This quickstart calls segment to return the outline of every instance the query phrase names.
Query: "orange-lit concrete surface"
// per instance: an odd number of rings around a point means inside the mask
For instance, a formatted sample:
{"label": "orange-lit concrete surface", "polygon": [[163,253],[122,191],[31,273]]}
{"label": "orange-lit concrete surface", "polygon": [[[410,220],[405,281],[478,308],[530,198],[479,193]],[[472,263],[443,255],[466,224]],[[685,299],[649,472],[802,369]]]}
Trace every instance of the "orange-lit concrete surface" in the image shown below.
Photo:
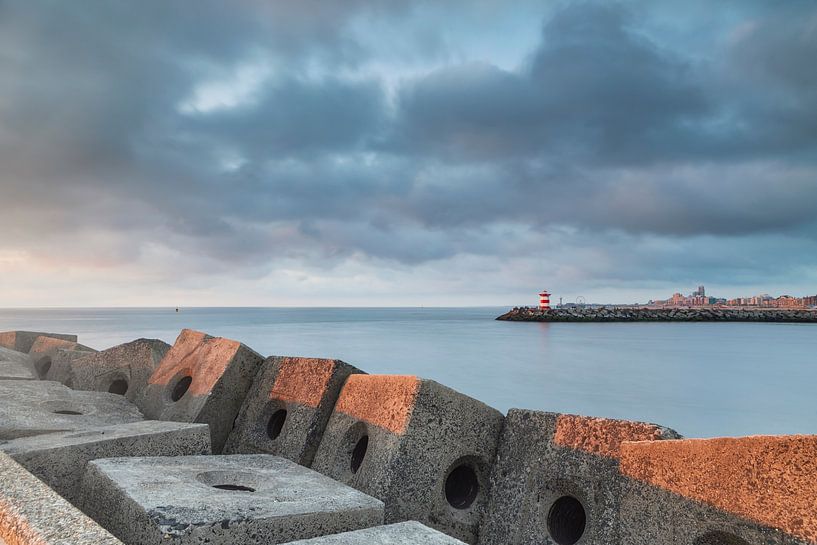
{"label": "orange-lit concrete surface", "polygon": [[266,453],[282,456],[306,466],[311,465],[342,387],[349,376],[362,373],[359,369],[339,360],[312,358],[284,357],[270,357],[264,363],[247,395],[225,446],[225,453]]}
{"label": "orange-lit concrete surface", "polygon": [[178,338],[149,379],[149,384],[167,385],[180,375],[187,374],[193,378],[187,391],[192,395],[205,395],[210,393],[223,374],[241,346],[239,342],[223,338],[211,337],[203,333],[191,330],[183,330]]}
{"label": "orange-lit concrete surface", "polygon": [[490,472],[504,418],[501,413],[476,400],[431,381],[412,376],[352,375],[346,380],[313,463],[313,468],[384,501],[387,523],[416,520],[466,542],[475,543],[487,499]]}
{"label": "orange-lit concrete surface", "polygon": [[397,434],[405,433],[414,406],[420,384],[419,378],[412,376],[381,375],[350,377],[344,388],[335,410],[358,420],[380,427]]}
{"label": "orange-lit concrete surface", "polygon": [[268,399],[275,399],[285,402],[293,402],[313,407],[317,407],[326,391],[334,369],[338,366],[338,360],[327,360],[311,358],[296,358],[286,357],[279,360],[281,364],[271,389],[268,394]]}
{"label": "orange-lit concrete surface", "polygon": [[621,444],[625,441],[655,441],[666,437],[666,428],[655,424],[621,420],[573,415],[560,414],[557,418],[555,432],[553,438],[554,443],[558,445],[585,451],[592,454],[614,458],[619,458]]}
{"label": "orange-lit concrete surface", "polygon": [[693,439],[655,443],[636,442],[623,444],[621,451],[621,473],[627,477],[665,490],[684,498],[703,503],[746,520],[776,529],[807,542],[817,543],[817,436],[757,436],[737,438]]}
{"label": "orange-lit concrete surface", "polygon": [[33,357],[48,353],[57,349],[78,350],[82,350],[91,351],[92,349],[79,343],[72,341],[45,336],[39,336],[34,342],[29,352]]}
{"label": "orange-lit concrete surface", "polygon": [[78,340],[76,335],[71,334],[53,333],[26,331],[8,331],[4,332],[0,332],[0,346],[21,352],[28,353],[36,339],[41,336],[51,337],[74,342]]}
{"label": "orange-lit concrete surface", "polygon": [[173,346],[167,351],[142,392],[137,395],[135,402],[147,418],[188,422],[207,423],[210,427],[213,453],[221,453],[246,395],[263,361],[263,357],[238,341],[217,337],[213,337],[201,332],[186,329],[181,332]]}
{"label": "orange-lit concrete surface", "polygon": [[[45,379],[50,379],[53,372],[51,368],[55,357],[58,351],[76,353],[94,352],[96,350],[73,341],[44,336],[40,336],[34,341],[29,352],[32,359],[35,370],[39,377]],[[63,360],[70,361],[70,358]]]}
{"label": "orange-lit concrete surface", "polygon": [[643,440],[656,441],[680,437],[672,430],[655,424],[517,409],[512,409],[507,415],[497,451],[496,461],[491,479],[491,495],[480,535],[480,545],[528,545],[532,543],[559,544],[579,542],[584,545],[615,545],[620,542],[619,521],[619,501],[623,478],[619,475],[618,462],[621,446],[626,440]]}

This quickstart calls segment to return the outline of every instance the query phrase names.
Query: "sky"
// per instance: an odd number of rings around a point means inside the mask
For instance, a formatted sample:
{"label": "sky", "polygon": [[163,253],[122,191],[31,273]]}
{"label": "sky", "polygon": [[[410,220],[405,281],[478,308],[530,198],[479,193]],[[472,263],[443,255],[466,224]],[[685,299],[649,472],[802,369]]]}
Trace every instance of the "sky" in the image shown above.
{"label": "sky", "polygon": [[710,294],[727,297],[761,293],[806,295],[817,294],[817,8],[813,1],[702,0],[633,2],[456,0],[399,2],[354,0],[234,1],[0,0],[0,306],[471,306],[536,304],[538,291],[547,288],[555,299],[629,303],[689,292],[702,283]]}

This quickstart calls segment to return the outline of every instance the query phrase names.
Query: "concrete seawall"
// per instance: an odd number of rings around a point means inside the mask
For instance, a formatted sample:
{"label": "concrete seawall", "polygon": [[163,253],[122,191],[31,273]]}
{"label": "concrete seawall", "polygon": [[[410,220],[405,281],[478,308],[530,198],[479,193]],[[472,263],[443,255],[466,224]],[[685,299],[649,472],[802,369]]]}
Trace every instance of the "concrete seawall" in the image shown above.
{"label": "concrete seawall", "polygon": [[518,307],[496,318],[505,321],[546,322],[744,322],[817,323],[817,310],[795,309],[735,309],[713,308],[664,308],[660,309],[646,308],[603,307],[591,308],[565,308],[544,310],[528,307]]}

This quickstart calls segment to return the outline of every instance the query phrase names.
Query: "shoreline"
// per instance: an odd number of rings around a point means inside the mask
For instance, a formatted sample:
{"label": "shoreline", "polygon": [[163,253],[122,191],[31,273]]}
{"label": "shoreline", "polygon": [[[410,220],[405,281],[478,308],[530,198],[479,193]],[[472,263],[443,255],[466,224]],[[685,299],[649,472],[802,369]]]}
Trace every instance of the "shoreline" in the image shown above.
{"label": "shoreline", "polygon": [[633,308],[611,307],[583,308],[566,308],[543,310],[528,307],[512,308],[512,310],[495,318],[502,321],[545,322],[761,322],[784,323],[817,323],[817,310],[803,309],[735,309],[713,308]]}

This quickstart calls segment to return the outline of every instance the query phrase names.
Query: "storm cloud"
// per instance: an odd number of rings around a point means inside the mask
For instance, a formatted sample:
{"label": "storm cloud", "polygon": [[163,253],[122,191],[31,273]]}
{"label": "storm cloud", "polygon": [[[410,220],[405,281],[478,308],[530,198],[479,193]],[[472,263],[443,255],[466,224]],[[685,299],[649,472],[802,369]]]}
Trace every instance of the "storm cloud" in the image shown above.
{"label": "storm cloud", "polygon": [[83,3],[0,1],[0,228],[0,304],[157,304],[173,296],[176,304],[402,304],[521,303],[542,284],[567,295],[644,298],[702,282],[721,287],[724,295],[752,290],[817,290],[817,137],[817,9],[810,1],[694,3],[681,15],[672,2],[586,2],[520,3],[512,12],[504,2],[454,3],[320,2],[89,2]]}

